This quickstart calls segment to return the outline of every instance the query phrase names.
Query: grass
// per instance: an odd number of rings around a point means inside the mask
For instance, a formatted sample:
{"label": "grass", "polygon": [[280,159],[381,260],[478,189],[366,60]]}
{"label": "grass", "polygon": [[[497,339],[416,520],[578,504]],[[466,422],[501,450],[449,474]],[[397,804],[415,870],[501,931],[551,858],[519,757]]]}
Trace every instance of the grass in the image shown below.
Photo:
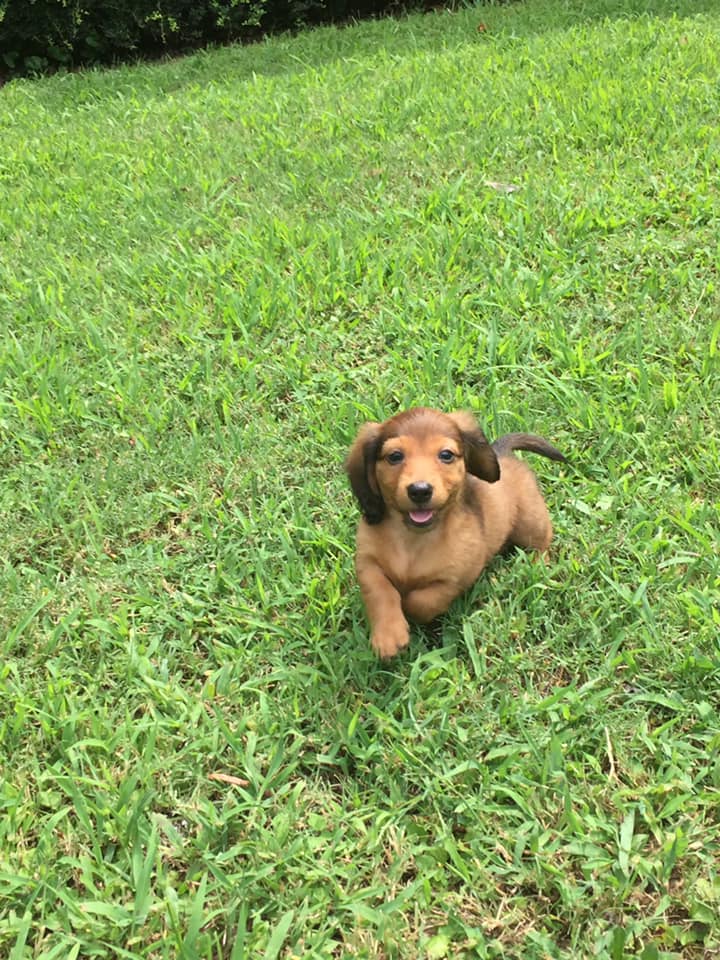
{"label": "grass", "polygon": [[[0,955],[10,958],[546,958],[708,958],[720,951],[720,603],[720,171],[720,16],[715,5],[678,0],[531,0],[303,34],[163,63],[11,83],[0,92],[0,316],[0,616],[1,620]],[[566,468],[536,460],[558,535],[547,568],[519,554],[500,560],[439,624],[414,631],[410,652],[387,665],[374,661],[351,564],[356,511],[340,463],[359,423],[414,403],[475,409],[491,435],[526,428],[550,437],[571,459]]]}

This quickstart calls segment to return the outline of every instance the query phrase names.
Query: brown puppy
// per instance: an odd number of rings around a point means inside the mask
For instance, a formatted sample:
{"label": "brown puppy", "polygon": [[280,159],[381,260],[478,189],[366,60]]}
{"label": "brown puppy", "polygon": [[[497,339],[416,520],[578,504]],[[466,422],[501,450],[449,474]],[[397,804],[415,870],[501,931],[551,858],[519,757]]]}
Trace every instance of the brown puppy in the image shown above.
{"label": "brown puppy", "polygon": [[511,454],[514,449],[530,450],[561,462],[565,457],[542,438],[527,434],[509,434],[490,444],[470,414],[462,412],[447,414],[427,408],[414,408],[380,423],[363,424],[345,462],[350,483],[363,514],[357,533],[356,570],[371,627],[371,645],[381,657],[392,657],[409,643],[407,618],[426,623],[447,610],[452,601],[476,580],[489,560],[508,543],[543,552],[549,548],[553,525],[531,469]]}

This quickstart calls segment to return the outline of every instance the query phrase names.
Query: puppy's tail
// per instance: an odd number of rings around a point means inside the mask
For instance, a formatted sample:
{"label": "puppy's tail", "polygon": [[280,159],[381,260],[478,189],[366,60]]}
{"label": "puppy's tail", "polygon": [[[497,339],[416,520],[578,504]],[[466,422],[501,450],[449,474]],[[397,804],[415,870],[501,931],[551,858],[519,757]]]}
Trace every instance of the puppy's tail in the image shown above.
{"label": "puppy's tail", "polygon": [[539,436],[525,433],[511,433],[501,437],[492,443],[492,448],[498,456],[509,455],[515,450],[522,450],[536,453],[556,461],[564,462],[566,458],[551,444]]}

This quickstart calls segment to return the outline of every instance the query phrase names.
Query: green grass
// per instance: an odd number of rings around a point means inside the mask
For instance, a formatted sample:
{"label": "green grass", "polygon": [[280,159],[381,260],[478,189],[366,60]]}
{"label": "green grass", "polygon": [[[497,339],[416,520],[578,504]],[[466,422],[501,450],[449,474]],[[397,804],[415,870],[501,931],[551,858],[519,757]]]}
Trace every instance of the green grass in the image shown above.
{"label": "green grass", "polygon": [[[712,958],[720,949],[720,277],[720,11],[688,0],[530,1],[328,30],[151,65],[11,83],[0,92],[0,620],[0,957],[21,958],[538,958]],[[525,428],[546,435],[570,457],[568,468],[535,459],[557,530],[553,561],[544,567],[519,554],[499,560],[438,625],[414,630],[410,652],[386,665],[374,660],[351,562],[356,514],[341,463],[359,423],[416,403],[475,409],[491,435]]]}

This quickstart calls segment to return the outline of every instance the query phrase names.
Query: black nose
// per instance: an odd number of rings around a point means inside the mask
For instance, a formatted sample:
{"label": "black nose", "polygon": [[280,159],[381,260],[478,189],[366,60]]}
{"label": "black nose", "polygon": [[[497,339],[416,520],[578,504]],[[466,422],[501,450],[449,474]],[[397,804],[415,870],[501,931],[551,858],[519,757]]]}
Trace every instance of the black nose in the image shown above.
{"label": "black nose", "polygon": [[433,492],[433,488],[431,484],[427,482],[415,482],[408,485],[407,490],[408,495],[413,502],[419,504],[425,503],[430,500]]}

